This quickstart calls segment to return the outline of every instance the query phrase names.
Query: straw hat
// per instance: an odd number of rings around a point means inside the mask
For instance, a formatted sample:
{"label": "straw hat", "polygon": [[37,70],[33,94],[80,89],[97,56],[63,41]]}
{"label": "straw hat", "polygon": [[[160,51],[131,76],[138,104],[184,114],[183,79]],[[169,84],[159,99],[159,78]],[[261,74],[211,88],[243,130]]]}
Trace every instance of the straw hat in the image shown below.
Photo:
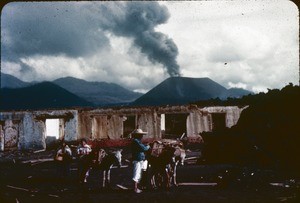
{"label": "straw hat", "polygon": [[144,132],[143,130],[138,128],[139,129],[134,130],[131,134],[143,135],[148,134],[148,132]]}

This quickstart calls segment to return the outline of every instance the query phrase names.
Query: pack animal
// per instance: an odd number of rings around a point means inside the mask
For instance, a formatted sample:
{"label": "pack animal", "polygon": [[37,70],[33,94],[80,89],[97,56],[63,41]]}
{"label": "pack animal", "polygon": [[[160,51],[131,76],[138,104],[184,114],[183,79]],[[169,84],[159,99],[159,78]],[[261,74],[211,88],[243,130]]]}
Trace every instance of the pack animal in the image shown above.
{"label": "pack animal", "polygon": [[171,163],[171,169],[170,167],[171,171],[170,172],[172,180],[172,183],[177,186],[177,178],[176,180],[177,168],[178,164],[182,165],[182,166],[184,165],[184,161],[186,156],[186,153],[184,149],[179,146],[175,146],[174,149],[175,149],[174,154],[175,155],[171,158],[173,159]]}
{"label": "pack animal", "polygon": [[178,146],[171,145],[167,143],[163,143],[155,141],[154,143],[151,143],[152,149],[147,155],[147,159],[149,164],[150,176],[150,183],[153,188],[160,187],[164,187],[169,188],[172,184],[176,186],[177,184],[176,175],[178,162],[183,166],[185,155],[185,150]]}
{"label": "pack animal", "polygon": [[122,163],[121,161],[122,159],[122,150],[118,150],[110,151],[108,153],[103,149],[94,149],[90,155],[89,160],[88,166],[85,172],[85,177],[83,182],[87,182],[87,178],[89,177],[90,170],[101,171],[103,172],[102,187],[109,187],[110,185],[110,171],[114,164],[121,168]]}

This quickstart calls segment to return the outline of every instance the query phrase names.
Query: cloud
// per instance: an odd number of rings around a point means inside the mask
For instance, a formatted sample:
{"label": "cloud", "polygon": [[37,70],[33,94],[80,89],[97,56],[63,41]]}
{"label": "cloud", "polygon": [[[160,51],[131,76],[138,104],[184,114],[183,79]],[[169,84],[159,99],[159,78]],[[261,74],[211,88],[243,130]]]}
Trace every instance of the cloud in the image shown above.
{"label": "cloud", "polygon": [[79,6],[62,2],[34,3],[25,2],[21,3],[11,3],[5,6],[2,12],[1,21],[2,25],[1,30],[1,36],[2,38],[1,47],[4,60],[16,60],[22,57],[26,57],[36,55],[48,55],[55,56],[60,54],[64,54],[71,57],[77,57],[92,54],[99,49],[101,49],[109,47],[109,42],[101,30],[93,22],[93,20],[88,18],[89,16],[86,9],[79,9],[83,6]]}
{"label": "cloud", "polygon": [[138,91],[146,91],[152,88],[170,75],[180,75],[188,77],[209,77],[227,88],[232,84],[244,84],[251,90],[255,92],[269,88],[280,88],[292,81],[296,85],[299,80],[299,28],[297,7],[288,1],[283,1],[268,3],[261,1],[250,2],[222,1],[191,1],[163,2],[46,2],[41,3],[23,2],[10,3],[3,8],[1,19],[1,72],[12,74],[26,81],[37,80],[55,79],[59,77],[72,76],[91,81],[102,81],[118,83],[127,88]]}
{"label": "cloud", "polygon": [[221,24],[218,31],[214,33],[214,39],[211,44],[210,48],[207,54],[207,61],[212,62],[220,63],[229,62],[233,62],[244,61],[250,59],[264,59],[271,54],[271,51],[275,48],[268,37],[264,33],[252,28],[245,25],[231,25]]}
{"label": "cloud", "polygon": [[239,82],[240,83],[236,83],[228,82],[229,89],[230,88],[240,88],[247,89],[247,85],[243,83]]}
{"label": "cloud", "polygon": [[[2,23],[1,32],[2,41],[1,46],[2,55],[1,59],[5,61],[18,62],[22,58],[26,58],[36,56],[58,56],[58,60],[62,55],[76,59],[79,57],[88,57],[104,50],[111,53],[111,44],[108,34],[132,39],[131,47],[133,46],[154,64],[162,64],[169,75],[174,76],[179,75],[179,67],[176,61],[178,50],[176,45],[167,35],[155,31],[155,27],[159,24],[168,22],[169,14],[166,6],[161,6],[156,2],[137,2],[133,3],[127,2],[105,2],[89,3],[85,2],[69,3],[64,2],[22,3],[17,2],[6,5],[3,10],[1,20]],[[106,60],[113,60],[111,56]]]}
{"label": "cloud", "polygon": [[109,16],[109,22],[106,17],[101,23],[101,27],[112,32],[117,36],[131,37],[135,45],[141,49],[141,52],[145,54],[152,63],[161,63],[167,70],[170,76],[176,76],[180,75],[179,66],[177,63],[176,58],[178,54],[178,49],[174,41],[165,34],[155,31],[155,27],[166,22],[170,16],[168,12],[167,7],[159,5],[157,2],[135,2],[133,3],[122,3],[116,4],[119,8],[118,12],[115,12],[115,5],[112,7],[101,7],[101,13],[105,13],[105,16]]}
{"label": "cloud", "polygon": [[91,81],[102,81],[120,84],[126,88],[134,90],[139,89],[149,90],[163,80],[168,77],[161,65],[154,66],[146,57],[144,54],[139,52],[137,48],[134,48],[130,39],[116,37],[112,35],[107,35],[111,42],[111,48],[108,50],[99,50],[92,55],[83,57],[72,57],[62,54],[55,56],[41,55],[37,55],[26,57],[22,57],[18,63],[1,61],[1,64],[3,73],[11,74],[25,81],[31,81],[35,80],[39,81],[48,80],[50,81],[58,78],[70,76]]}
{"label": "cloud", "polygon": [[228,88],[229,84],[245,84],[249,90],[256,92],[270,88],[281,88],[291,82],[298,85],[299,77],[299,20],[297,7],[292,3],[288,1],[268,2],[263,1],[247,2],[242,3],[235,1],[211,1],[189,2],[162,2],[167,6],[172,18],[170,18],[167,24],[163,24],[158,27],[159,31],[169,34],[176,43],[180,52],[178,59],[183,76],[192,77],[208,77]]}

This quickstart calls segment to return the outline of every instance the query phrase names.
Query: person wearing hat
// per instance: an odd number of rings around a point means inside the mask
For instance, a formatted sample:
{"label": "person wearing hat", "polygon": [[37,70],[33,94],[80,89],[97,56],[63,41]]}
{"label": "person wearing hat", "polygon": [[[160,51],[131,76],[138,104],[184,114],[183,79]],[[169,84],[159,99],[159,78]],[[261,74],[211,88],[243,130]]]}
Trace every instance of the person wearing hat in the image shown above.
{"label": "person wearing hat", "polygon": [[138,183],[140,182],[142,173],[143,166],[145,158],[145,152],[150,149],[150,146],[149,145],[145,145],[141,142],[142,136],[148,133],[146,132],[144,132],[140,129],[136,129],[131,133],[133,138],[132,145],[132,150],[133,170],[133,178],[132,178],[134,182],[134,191],[135,193],[139,193],[143,192],[139,189],[138,188]]}

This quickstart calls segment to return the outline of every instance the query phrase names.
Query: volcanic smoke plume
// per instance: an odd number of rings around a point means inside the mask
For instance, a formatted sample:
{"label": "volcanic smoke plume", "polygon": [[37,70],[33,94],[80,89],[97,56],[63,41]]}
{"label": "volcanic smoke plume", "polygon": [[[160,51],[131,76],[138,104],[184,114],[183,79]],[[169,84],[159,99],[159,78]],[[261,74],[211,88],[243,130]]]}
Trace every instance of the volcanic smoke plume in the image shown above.
{"label": "volcanic smoke plume", "polygon": [[135,45],[140,48],[142,53],[146,54],[149,60],[154,63],[161,63],[166,68],[169,75],[172,76],[180,76],[179,66],[177,63],[176,58],[178,54],[178,49],[174,41],[165,34],[155,31],[155,27],[160,24],[166,23],[170,16],[169,12],[165,6],[160,5],[156,2],[137,2],[131,3],[128,2],[124,3],[117,3],[107,5],[103,4],[100,10],[104,18],[101,19],[101,26],[105,29],[112,32],[117,36],[132,37]]}
{"label": "volcanic smoke plume", "polygon": [[109,49],[110,45],[110,39],[105,35],[108,33],[121,37],[130,38],[133,42],[133,46],[137,47],[153,63],[158,63],[162,64],[170,76],[180,76],[179,66],[176,61],[178,53],[178,49],[173,40],[165,34],[154,30],[158,25],[166,23],[170,16],[166,7],[155,2],[78,2],[74,3],[66,2],[48,2],[38,3],[20,2],[6,6],[1,17],[1,60],[6,61],[15,62],[21,65],[20,68],[23,72],[27,72],[33,74],[34,70],[22,62],[26,59],[30,61],[30,57],[37,56],[67,56],[73,58],[83,57],[92,55],[100,51]]}

